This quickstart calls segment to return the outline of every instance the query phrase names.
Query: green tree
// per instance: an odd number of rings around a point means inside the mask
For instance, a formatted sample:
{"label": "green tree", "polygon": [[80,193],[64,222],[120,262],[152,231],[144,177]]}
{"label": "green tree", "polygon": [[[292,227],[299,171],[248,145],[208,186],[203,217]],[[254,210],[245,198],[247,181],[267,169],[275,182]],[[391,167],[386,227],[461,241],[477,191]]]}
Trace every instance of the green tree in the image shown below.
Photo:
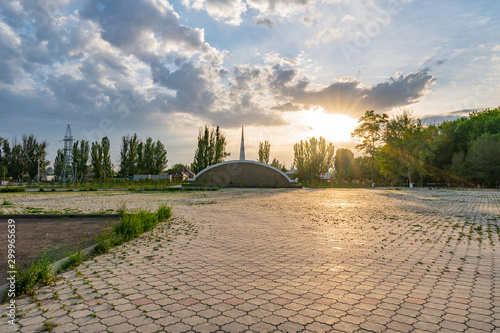
{"label": "green tree", "polygon": [[319,181],[319,174],[322,172],[327,172],[333,166],[334,152],[335,151],[334,147],[331,143],[327,144],[323,136],[318,139],[314,137],[306,141],[302,141],[302,140],[294,145],[294,164],[297,169],[297,174],[300,181],[310,183],[317,181]]}
{"label": "green tree", "polygon": [[122,142],[120,154],[120,174],[123,176],[131,176],[135,173],[137,169],[138,157],[138,153],[139,141],[135,132],[133,136],[127,135],[122,137]]}
{"label": "green tree", "polygon": [[61,179],[63,173],[64,163],[64,152],[62,149],[58,149],[54,163],[54,172],[56,176],[60,179]]}
{"label": "green tree", "polygon": [[91,148],[90,154],[91,158],[91,165],[92,171],[94,174],[94,178],[98,179],[103,178],[103,164],[102,151],[101,144],[96,141],[92,143]]}
{"label": "green tree", "polygon": [[339,148],[336,152],[334,160],[334,165],[337,172],[336,179],[340,181],[352,181],[355,177],[354,155],[351,150],[344,148]]}
{"label": "green tree", "polygon": [[88,171],[88,165],[90,150],[89,142],[82,139],[83,140],[74,142],[73,147],[72,165],[76,169],[75,171],[77,179],[83,179]]}
{"label": "green tree", "polygon": [[356,137],[361,140],[355,147],[358,150],[363,151],[364,154],[370,158],[371,172],[371,178],[372,186],[374,186],[374,174],[375,154],[379,145],[383,140],[383,133],[384,127],[388,120],[388,116],[385,114],[377,114],[372,110],[364,112],[366,113],[357,121],[362,123],[355,129],[351,135],[352,137]]}
{"label": "green tree", "polygon": [[183,164],[177,163],[178,164],[174,164],[171,168],[166,171],[168,174],[181,172],[184,168],[187,168],[188,166]]}
{"label": "green tree", "polygon": [[278,159],[274,158],[271,163],[270,165],[282,171],[282,172],[286,172],[288,171],[285,165],[280,163],[280,161]]}
{"label": "green tree", "polygon": [[200,129],[198,139],[198,143],[193,162],[191,165],[191,170],[196,173],[212,165],[223,162],[226,157],[230,155],[226,150],[226,139],[224,134],[220,130],[218,125],[214,131],[214,128],[210,129],[208,125],[205,125],[204,129]]}
{"label": "green tree", "polygon": [[33,178],[38,175],[38,171],[44,171],[50,162],[45,159],[47,154],[46,150],[48,145],[46,140],[39,142],[33,134],[30,135],[23,135],[22,140],[22,173],[28,173],[32,179]]}
{"label": "green tree", "polygon": [[258,161],[262,163],[269,164],[270,152],[270,145],[269,141],[265,140],[267,141],[261,142],[259,144],[259,149],[258,153],[259,159]]}
{"label": "green tree", "polygon": [[493,134],[486,133],[475,140],[470,146],[466,161],[467,169],[469,170],[472,179],[491,187],[496,187],[500,181],[500,134],[493,135]]}
{"label": "green tree", "polygon": [[103,137],[101,141],[100,148],[100,153],[102,160],[102,167],[103,175],[102,175],[104,179],[108,178],[112,178],[114,175],[113,169],[113,165],[111,161],[110,148],[110,141],[108,137]]}
{"label": "green tree", "polygon": [[[383,173],[387,174],[394,171],[396,166],[404,165],[406,171],[406,175],[410,187],[413,187],[413,182],[412,173],[416,172],[421,176],[427,173],[426,164],[426,160],[432,154],[431,143],[427,136],[431,132],[425,131],[421,121],[413,118],[411,112],[407,110],[403,110],[387,122],[384,138],[385,144],[383,153],[385,163],[381,164]],[[399,174],[400,169],[397,168]],[[390,163],[394,164],[392,167]]]}
{"label": "green tree", "polygon": [[163,172],[167,167],[168,163],[167,154],[165,147],[159,139],[154,145],[153,158],[153,174],[159,174]]}

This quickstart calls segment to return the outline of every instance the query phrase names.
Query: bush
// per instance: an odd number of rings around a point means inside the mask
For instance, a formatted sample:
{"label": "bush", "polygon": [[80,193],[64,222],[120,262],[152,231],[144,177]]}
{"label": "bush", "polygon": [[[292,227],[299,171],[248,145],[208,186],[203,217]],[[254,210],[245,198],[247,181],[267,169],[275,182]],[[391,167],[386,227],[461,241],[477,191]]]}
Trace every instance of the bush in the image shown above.
{"label": "bush", "polygon": [[172,207],[167,206],[164,204],[162,204],[158,209],[157,213],[158,219],[159,222],[169,219],[172,215]]}
{"label": "bush", "polygon": [[16,265],[17,275],[15,290],[16,296],[18,296],[24,293],[32,294],[36,285],[40,283],[47,284],[51,282],[54,277],[52,271],[52,264],[49,260],[45,252],[44,252],[41,257],[36,263],[32,263],[28,269],[24,270]]}
{"label": "bush", "polygon": [[69,259],[63,264],[59,270],[60,271],[67,270],[65,269],[77,267],[79,265],[85,260],[86,260],[88,256],[87,254],[83,252],[83,244],[81,244],[75,248],[75,250],[67,255]]}
{"label": "bush", "polygon": [[0,189],[0,193],[7,193],[22,192],[26,192],[26,188],[24,187],[5,187],[7,188],[2,188]]}

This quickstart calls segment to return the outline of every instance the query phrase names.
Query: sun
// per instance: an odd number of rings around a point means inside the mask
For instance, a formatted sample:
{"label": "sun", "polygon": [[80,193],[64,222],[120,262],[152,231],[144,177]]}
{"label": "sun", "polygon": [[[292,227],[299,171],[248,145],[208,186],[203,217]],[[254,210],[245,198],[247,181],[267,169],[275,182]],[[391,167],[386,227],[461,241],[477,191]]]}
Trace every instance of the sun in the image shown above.
{"label": "sun", "polygon": [[327,141],[336,142],[347,142],[351,140],[351,134],[356,127],[358,120],[345,115],[333,114],[329,114],[322,111],[319,110],[315,111],[302,111],[303,124],[305,125],[308,133],[307,136],[324,137]]}

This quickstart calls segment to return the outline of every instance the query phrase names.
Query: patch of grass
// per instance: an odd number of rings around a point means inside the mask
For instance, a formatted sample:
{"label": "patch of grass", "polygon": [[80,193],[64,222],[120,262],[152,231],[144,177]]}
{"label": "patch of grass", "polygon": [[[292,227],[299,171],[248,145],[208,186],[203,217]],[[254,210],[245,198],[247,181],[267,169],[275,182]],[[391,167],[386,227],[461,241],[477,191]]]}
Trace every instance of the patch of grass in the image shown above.
{"label": "patch of grass", "polygon": [[15,289],[16,297],[24,293],[31,294],[33,293],[36,286],[38,283],[46,284],[50,283],[54,278],[52,271],[52,266],[53,262],[50,262],[44,250],[42,257],[36,262],[31,264],[29,268],[25,270],[18,266],[16,267],[17,273],[17,277],[16,282]]}
{"label": "patch of grass", "polygon": [[13,205],[12,202],[8,201],[7,199],[3,199],[3,201],[2,205],[4,206],[8,206]]}
{"label": "patch of grass", "polygon": [[43,324],[41,329],[40,332],[53,332],[55,327],[57,327],[59,324],[56,323],[51,321],[45,321]]}
{"label": "patch of grass", "polygon": [[0,189],[0,193],[9,193],[22,192],[26,192],[26,188],[24,187],[5,187]]}
{"label": "patch of grass", "polygon": [[79,244],[75,249],[74,251],[68,254],[68,261],[67,261],[61,266],[60,271],[67,270],[65,269],[77,267],[79,265],[85,260],[89,257],[87,254],[83,252],[83,244]]}

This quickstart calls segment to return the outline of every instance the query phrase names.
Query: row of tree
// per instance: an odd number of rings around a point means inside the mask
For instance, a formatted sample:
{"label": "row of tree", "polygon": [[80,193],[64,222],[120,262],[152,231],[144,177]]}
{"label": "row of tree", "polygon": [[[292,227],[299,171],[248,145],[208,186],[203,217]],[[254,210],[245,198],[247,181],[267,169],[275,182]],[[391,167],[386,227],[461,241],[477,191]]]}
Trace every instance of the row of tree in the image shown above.
{"label": "row of tree", "polygon": [[360,124],[351,135],[360,141],[356,148],[363,152],[363,157],[351,159],[351,174],[347,174],[346,178],[367,179],[366,169],[369,164],[371,183],[394,184],[412,184],[416,181],[422,185],[426,183],[443,183],[472,186],[479,185],[497,187],[500,182],[500,108],[471,113],[467,116],[444,122],[438,125],[424,125],[422,120],[414,118],[409,111],[403,110],[391,118],[384,114],[377,114],[373,111],[368,111],[360,119]]}
{"label": "row of tree", "polygon": [[131,176],[135,174],[159,174],[165,171],[168,162],[167,157],[167,152],[163,143],[159,140],[155,142],[149,136],[144,143],[137,137],[137,133],[131,136],[127,135],[122,137],[122,141],[120,155],[120,169],[119,174],[124,177]]}
{"label": "row of tree", "polygon": [[44,141],[38,141],[34,135],[24,135],[19,143],[15,138],[10,144],[7,139],[0,137],[0,154],[1,174],[0,176],[11,177],[19,179],[26,175],[33,178],[37,176],[39,170],[42,171],[51,163],[46,160],[48,142]]}

